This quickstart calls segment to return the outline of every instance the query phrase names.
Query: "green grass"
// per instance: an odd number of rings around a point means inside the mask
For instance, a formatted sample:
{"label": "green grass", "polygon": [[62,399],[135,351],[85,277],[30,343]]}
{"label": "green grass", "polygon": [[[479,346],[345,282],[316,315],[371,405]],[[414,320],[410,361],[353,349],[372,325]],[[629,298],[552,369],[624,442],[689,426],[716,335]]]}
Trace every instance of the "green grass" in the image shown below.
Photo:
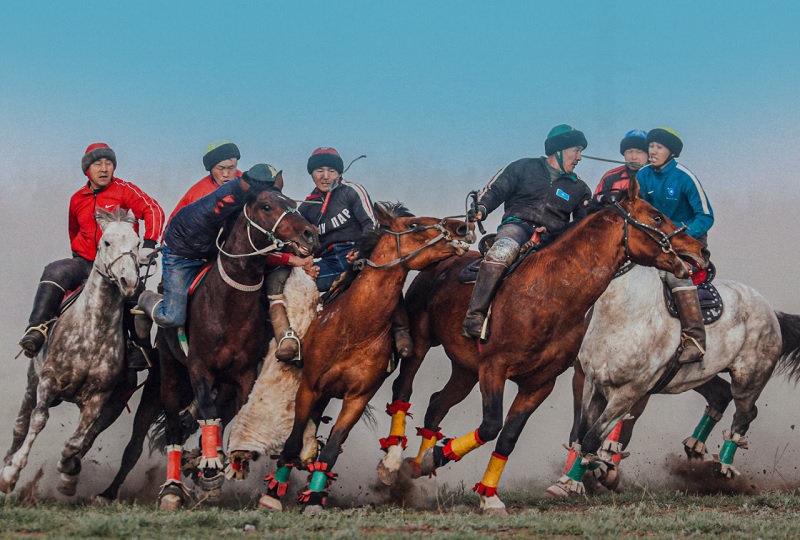
{"label": "green grass", "polygon": [[29,506],[12,497],[0,506],[0,536],[4,538],[226,538],[242,537],[299,538],[441,538],[610,538],[800,538],[800,521],[796,517],[800,504],[800,494],[771,492],[755,496],[739,495],[690,496],[679,493],[654,494],[644,491],[562,500],[554,500],[523,491],[511,491],[502,495],[510,513],[508,517],[483,516],[478,512],[478,497],[461,487],[442,489],[423,511],[390,506],[352,508],[331,508],[322,516],[303,516],[296,505],[282,513],[271,513],[256,507],[252,500],[242,509],[203,507],[170,513],[157,511],[153,507],[120,503],[105,507],[48,503]]}

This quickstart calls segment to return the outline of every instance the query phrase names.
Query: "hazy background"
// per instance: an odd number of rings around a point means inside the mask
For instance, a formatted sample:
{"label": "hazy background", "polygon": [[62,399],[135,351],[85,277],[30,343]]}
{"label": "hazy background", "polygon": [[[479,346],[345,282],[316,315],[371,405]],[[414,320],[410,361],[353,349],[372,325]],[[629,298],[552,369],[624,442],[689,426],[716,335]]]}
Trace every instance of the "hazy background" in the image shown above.
{"label": "hazy background", "polygon": [[[85,182],[78,165],[88,143],[108,142],[118,155],[117,176],[134,182],[158,199],[168,214],[189,186],[205,174],[201,160],[209,141],[234,140],[242,151],[241,169],[266,161],[284,170],[288,194],[300,199],[313,187],[304,164],[316,146],[335,146],[346,161],[366,153],[346,177],[367,187],[374,200],[402,200],[418,215],[462,214],[465,192],[483,186],[499,168],[520,157],[541,156],[547,131],[556,124],[569,123],[586,132],[589,155],[618,159],[619,141],[627,130],[668,125],[678,130],[686,146],[680,159],[702,181],[717,217],[709,242],[720,277],[744,281],[759,290],[777,310],[800,314],[797,268],[798,188],[800,107],[796,2],[777,2],[735,9],[727,2],[673,2],[650,7],[634,1],[549,3],[527,2],[329,2],[277,3],[137,2],[135,6],[98,2],[34,2],[0,4],[2,74],[0,78],[0,244],[3,248],[0,323],[0,445],[5,453],[25,382],[26,358],[14,359],[42,267],[52,260],[68,256],[67,209],[69,196]],[[795,425],[800,411],[797,389],[778,378],[768,385],[759,403],[760,414],[748,434],[751,448],[736,455],[737,468],[770,486],[797,481],[800,441]],[[654,398],[637,430],[625,468],[629,479],[654,487],[663,485],[665,456],[680,449],[703,412],[704,400],[694,394]],[[529,423],[507,467],[501,487],[546,484],[556,478],[572,418],[568,373]],[[337,467],[341,479],[334,491],[368,498],[379,456],[377,439],[388,434],[389,418],[381,412],[390,395],[388,382],[372,403],[381,411],[377,433],[359,423]],[[34,449],[20,486],[45,464],[41,493],[51,493],[60,447],[74,429],[78,411],[71,405],[58,406]],[[132,416],[125,414],[86,457],[79,497],[111,481]],[[448,374],[447,361],[438,349],[429,356],[414,394],[409,436],[420,423],[430,393],[440,388]],[[478,482],[492,449],[484,448],[425,482],[430,489],[439,483]],[[442,425],[446,434],[459,435],[477,426],[480,409],[476,392]],[[138,466],[121,494],[129,498],[146,484],[145,470],[164,461],[160,456]],[[611,165],[585,160],[576,169],[592,188]],[[721,426],[708,440],[713,452],[721,446]],[[164,476],[160,470],[144,493],[155,493]]]}

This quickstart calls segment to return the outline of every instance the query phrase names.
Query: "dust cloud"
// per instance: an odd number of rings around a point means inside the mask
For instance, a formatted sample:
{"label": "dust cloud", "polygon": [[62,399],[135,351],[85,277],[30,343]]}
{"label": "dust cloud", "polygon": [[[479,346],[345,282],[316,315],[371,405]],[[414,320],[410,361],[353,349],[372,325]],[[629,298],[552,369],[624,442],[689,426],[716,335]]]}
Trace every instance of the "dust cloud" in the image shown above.
{"label": "dust cloud", "polygon": [[[24,390],[28,360],[23,355],[14,360],[41,270],[49,261],[69,256],[66,216],[69,197],[82,183],[70,167],[68,174],[54,170],[49,177],[28,179],[23,187],[9,186],[0,204],[0,238],[4,256],[0,261],[2,299],[0,317],[0,445],[4,454],[11,443],[12,428]],[[795,274],[800,261],[796,245],[800,189],[780,185],[780,199],[765,197],[757,186],[733,189],[713,180],[703,180],[718,219],[710,235],[710,246],[720,278],[740,280],[760,291],[776,310],[800,314],[800,278]],[[377,430],[357,423],[335,468],[340,478],[330,490],[333,504],[370,504],[391,499],[407,505],[419,504],[418,494],[433,493],[438,486],[464,484],[468,487],[479,481],[492,449],[491,444],[446,467],[433,479],[423,478],[392,494],[376,488],[375,467],[382,456],[377,439],[388,434],[391,419],[381,412],[391,397],[389,380],[372,402],[379,412]],[[663,489],[688,489],[685,479],[696,473],[681,462],[682,440],[690,434],[703,413],[705,402],[698,394],[691,392],[677,396],[654,396],[636,428],[630,448],[632,455],[623,462],[623,485]],[[800,397],[795,386],[776,376],[767,386],[758,402],[760,413],[747,435],[751,448],[737,452],[735,465],[743,473],[740,489],[791,489],[800,482],[800,430],[794,428],[800,417]],[[506,467],[500,490],[524,487],[541,492],[561,474],[572,413],[569,371],[560,377],[552,394],[532,417]],[[418,215],[451,215],[463,212],[464,193],[485,183],[471,170],[443,170],[441,166],[428,172],[395,170],[395,174],[415,179],[413,184],[393,184],[377,172],[354,178],[370,190],[374,200],[402,200]],[[77,409],[67,402],[53,409],[48,424],[38,439],[18,485],[35,487],[39,496],[68,500],[54,490],[58,480],[56,466],[62,446],[77,424]],[[132,414],[124,413],[118,421],[99,437],[85,459],[76,498],[82,500],[102,491],[114,477],[132,422]],[[409,440],[408,457],[416,454],[415,426],[421,425],[429,396],[445,384],[450,366],[440,347],[430,353],[417,378],[408,427]],[[121,499],[152,504],[166,473],[164,456],[148,456],[147,450],[121,490]],[[150,171],[121,171],[117,174],[138,184],[159,200],[168,214],[191,180],[182,183]],[[475,429],[480,419],[480,400],[476,389],[442,424],[443,433],[453,437]],[[233,501],[245,501],[259,490],[264,474],[272,470],[272,462],[263,458],[251,465],[250,479],[238,485],[226,484],[226,497]],[[711,452],[718,452],[732,417],[732,405],[707,443]],[[593,187],[606,167],[582,163],[581,174]],[[289,178],[288,195],[300,198],[310,186],[293,184]],[[307,474],[294,472],[292,492],[302,487]],[[507,407],[516,389],[509,383],[505,402]],[[335,401],[326,412],[333,417],[339,410]],[[136,394],[130,404],[133,409],[140,399]]]}

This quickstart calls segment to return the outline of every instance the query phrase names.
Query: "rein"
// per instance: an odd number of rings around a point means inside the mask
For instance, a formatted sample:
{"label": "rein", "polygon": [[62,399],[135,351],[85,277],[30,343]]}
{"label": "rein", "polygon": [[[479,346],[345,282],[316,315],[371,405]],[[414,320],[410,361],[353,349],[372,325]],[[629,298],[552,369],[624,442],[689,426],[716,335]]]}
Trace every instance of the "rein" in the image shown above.
{"label": "rein", "polygon": [[[354,270],[359,271],[363,269],[365,265],[378,269],[387,268],[395,266],[409,260],[424,250],[443,240],[449,242],[453,240],[449,232],[443,225],[447,219],[451,219],[451,217],[444,217],[439,223],[422,227],[416,226],[405,231],[397,232],[381,227],[382,233],[387,233],[395,236],[397,249],[398,258],[381,265],[375,263],[369,259],[365,258],[360,259],[353,262],[353,266]],[[401,253],[400,237],[407,234],[422,232],[431,229],[436,229],[441,233],[420,247],[405,255]]]}
{"label": "rein", "polygon": [[[671,244],[670,239],[676,235],[686,230],[688,226],[684,225],[669,234],[663,232],[656,228],[641,222],[632,217],[616,200],[610,207],[612,210],[623,218],[624,239],[624,243],[626,258],[630,261],[629,240],[629,224],[643,233],[648,237],[659,245],[664,253],[669,253],[676,254]],[[662,237],[657,239],[656,235]]]}
{"label": "rein", "polygon": [[[118,256],[109,263],[104,263],[102,271],[97,265],[95,268],[98,272],[102,276],[112,284],[119,285],[118,280],[111,271],[112,266],[122,259],[124,257],[130,255],[134,261],[137,269],[139,265],[137,256],[132,250],[123,253]],[[137,274],[137,288],[141,279]]]}

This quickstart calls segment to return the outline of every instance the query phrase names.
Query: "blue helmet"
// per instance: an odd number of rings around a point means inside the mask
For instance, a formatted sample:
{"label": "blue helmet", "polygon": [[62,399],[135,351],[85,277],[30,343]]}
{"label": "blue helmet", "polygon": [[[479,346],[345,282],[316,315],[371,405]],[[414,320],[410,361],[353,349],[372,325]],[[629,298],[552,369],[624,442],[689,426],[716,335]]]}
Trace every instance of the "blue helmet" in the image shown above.
{"label": "blue helmet", "polygon": [[624,155],[626,150],[633,148],[648,152],[647,131],[635,129],[626,133],[620,144],[620,153]]}

